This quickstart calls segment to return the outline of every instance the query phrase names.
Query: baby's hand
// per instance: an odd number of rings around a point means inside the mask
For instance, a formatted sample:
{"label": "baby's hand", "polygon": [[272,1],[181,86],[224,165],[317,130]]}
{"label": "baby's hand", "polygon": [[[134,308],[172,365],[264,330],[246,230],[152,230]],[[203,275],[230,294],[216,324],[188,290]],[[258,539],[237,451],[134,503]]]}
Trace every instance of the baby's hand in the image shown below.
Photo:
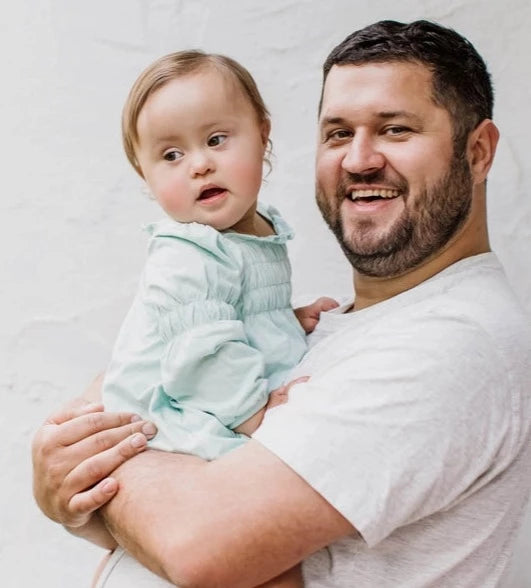
{"label": "baby's hand", "polygon": [[309,376],[301,376],[280,387],[276,389],[270,393],[269,400],[266,406],[266,410],[288,402],[289,396],[289,392],[292,386],[301,383],[308,381],[310,379]]}
{"label": "baby's hand", "polygon": [[334,299],[327,297],[319,297],[316,301],[309,305],[298,308],[294,310],[295,314],[301,325],[307,334],[311,333],[315,328],[319,320],[320,313],[326,311],[331,310],[339,306],[339,303]]}
{"label": "baby's hand", "polygon": [[295,384],[307,381],[310,377],[304,376],[296,379],[274,390],[270,393],[268,401],[266,405],[251,417],[234,429],[235,432],[242,433],[250,437],[261,424],[266,410],[287,402],[290,388]]}

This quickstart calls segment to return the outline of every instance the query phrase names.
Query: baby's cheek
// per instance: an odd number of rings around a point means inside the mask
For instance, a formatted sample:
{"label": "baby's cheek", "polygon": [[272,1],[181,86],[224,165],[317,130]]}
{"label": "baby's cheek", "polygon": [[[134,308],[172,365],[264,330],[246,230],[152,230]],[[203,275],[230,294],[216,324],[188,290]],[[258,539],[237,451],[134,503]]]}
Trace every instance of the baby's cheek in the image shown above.
{"label": "baby's cheek", "polygon": [[186,205],[186,198],[183,193],[183,190],[177,185],[169,187],[167,185],[166,187],[157,191],[157,193],[153,194],[161,207],[176,220],[186,222],[189,220],[187,217],[190,211]]}
{"label": "baby's cheek", "polygon": [[238,177],[241,183],[246,185],[247,189],[252,189],[258,191],[261,185],[262,179],[262,173],[263,167],[262,160],[250,159],[246,161],[240,161],[234,165],[233,171],[236,177]]}

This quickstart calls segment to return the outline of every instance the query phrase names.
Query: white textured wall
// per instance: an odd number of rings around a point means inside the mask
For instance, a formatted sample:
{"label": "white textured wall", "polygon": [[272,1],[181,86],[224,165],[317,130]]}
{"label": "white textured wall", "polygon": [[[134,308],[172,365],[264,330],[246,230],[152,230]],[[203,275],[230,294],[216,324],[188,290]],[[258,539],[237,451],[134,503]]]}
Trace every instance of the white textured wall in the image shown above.
{"label": "white textured wall", "polygon": [[[491,238],[521,299],[531,312],[531,201],[527,190],[531,182],[529,155],[531,84],[529,37],[531,10],[529,0],[488,1],[446,0],[264,0],[260,1],[170,0],[0,0],[1,97],[0,102],[1,155],[0,248],[2,326],[0,330],[0,390],[3,407],[0,418],[4,441],[0,456],[0,585],[4,587],[85,586],[102,552],[67,534],[39,514],[31,498],[29,444],[34,430],[50,411],[81,390],[105,364],[117,328],[134,288],[143,259],[144,238],[137,227],[158,215],[122,155],[119,137],[119,115],[126,92],[139,71],[155,58],[170,51],[192,47],[226,53],[243,62],[254,74],[273,115],[273,137],[276,159],[265,195],[283,210],[300,235],[292,247],[295,292],[339,294],[349,289],[348,269],[313,206],[313,161],[316,111],[322,61],[331,48],[353,30],[383,17],[409,21],[423,16],[454,27],[469,37],[489,63],[496,84],[496,119],[503,135],[489,183]],[[514,587],[531,586],[531,525],[529,520],[522,535]]]}

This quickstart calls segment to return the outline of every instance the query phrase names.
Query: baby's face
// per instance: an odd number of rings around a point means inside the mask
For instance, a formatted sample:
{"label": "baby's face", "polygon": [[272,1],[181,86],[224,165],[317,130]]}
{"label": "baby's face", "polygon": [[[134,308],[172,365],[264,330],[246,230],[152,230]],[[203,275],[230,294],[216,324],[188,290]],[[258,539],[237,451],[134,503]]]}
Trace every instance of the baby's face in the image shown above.
{"label": "baby's face", "polygon": [[230,228],[245,232],[244,228],[255,213],[258,193],[261,184],[263,160],[269,130],[268,125],[259,123],[255,111],[241,89],[214,69],[208,69],[172,80],[149,96],[138,117],[137,125],[139,140],[136,149],[136,155],[146,181],[151,191],[162,207],[173,218],[181,222],[198,222],[222,230]]}

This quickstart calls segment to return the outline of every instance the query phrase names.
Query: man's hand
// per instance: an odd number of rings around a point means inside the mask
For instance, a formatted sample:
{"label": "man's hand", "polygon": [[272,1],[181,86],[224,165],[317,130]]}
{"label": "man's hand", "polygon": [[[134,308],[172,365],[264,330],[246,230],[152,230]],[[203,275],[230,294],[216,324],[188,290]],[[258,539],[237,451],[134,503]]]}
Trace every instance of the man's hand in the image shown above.
{"label": "man's hand", "polygon": [[[104,413],[102,404],[83,404],[79,400],[75,406],[71,406],[51,415],[37,432],[33,440],[32,451],[34,481],[33,485],[34,495],[38,505],[46,516],[64,525],[72,532],[85,537],[101,545],[109,546],[103,526],[90,524],[93,513],[115,495],[118,489],[118,480],[108,476],[122,463],[145,449],[147,440],[155,434],[155,426],[130,413]],[[101,526],[100,530],[93,532]]]}
{"label": "man's hand", "polygon": [[339,303],[334,299],[327,297],[319,297],[316,301],[309,305],[297,308],[294,312],[304,330],[308,334],[313,332],[319,320],[320,313],[331,310],[338,307]]}

